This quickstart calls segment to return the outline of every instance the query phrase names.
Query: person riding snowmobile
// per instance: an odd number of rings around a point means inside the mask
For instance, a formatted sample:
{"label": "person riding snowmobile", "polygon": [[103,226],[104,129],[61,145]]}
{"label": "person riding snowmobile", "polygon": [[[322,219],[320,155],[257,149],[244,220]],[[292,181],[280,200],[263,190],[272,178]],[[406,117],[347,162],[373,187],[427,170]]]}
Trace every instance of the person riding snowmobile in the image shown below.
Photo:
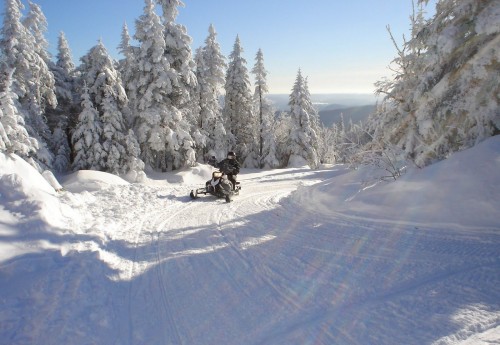
{"label": "person riding snowmobile", "polygon": [[240,170],[240,163],[236,160],[236,155],[233,151],[229,151],[227,155],[228,157],[217,163],[214,156],[208,163],[221,170],[225,174],[226,174],[229,180],[232,184],[232,189],[235,190],[236,184],[236,176]]}

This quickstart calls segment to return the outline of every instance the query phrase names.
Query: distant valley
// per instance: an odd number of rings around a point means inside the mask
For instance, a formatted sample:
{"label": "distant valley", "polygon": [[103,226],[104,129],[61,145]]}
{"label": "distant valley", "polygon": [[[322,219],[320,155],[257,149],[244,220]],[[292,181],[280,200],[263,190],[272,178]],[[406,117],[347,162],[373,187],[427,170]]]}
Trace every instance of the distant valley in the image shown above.
{"label": "distant valley", "polygon": [[331,108],[330,106],[319,111],[320,120],[326,127],[330,127],[333,123],[340,123],[342,114],[344,119],[345,124],[347,125],[351,118],[353,123],[357,123],[361,121],[365,121],[368,117],[371,114],[375,111],[376,105],[372,103],[372,105],[357,106],[351,107],[337,107]]}
{"label": "distant valley", "polygon": [[[366,120],[370,114],[374,112],[377,100],[376,96],[372,94],[311,94],[311,100],[316,107],[319,113],[320,119],[324,125],[328,127],[335,123],[339,123],[341,118],[341,114],[343,114],[344,120],[347,124],[351,118],[354,123]],[[267,97],[274,103],[275,108],[279,111],[289,111],[288,103],[289,95],[281,94],[272,94]]]}

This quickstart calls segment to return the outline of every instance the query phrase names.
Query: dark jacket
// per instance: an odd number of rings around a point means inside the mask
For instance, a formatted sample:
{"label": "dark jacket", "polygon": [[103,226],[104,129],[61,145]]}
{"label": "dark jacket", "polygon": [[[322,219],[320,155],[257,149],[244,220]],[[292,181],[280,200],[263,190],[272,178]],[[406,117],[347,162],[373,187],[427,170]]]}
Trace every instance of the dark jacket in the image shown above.
{"label": "dark jacket", "polygon": [[229,159],[227,158],[223,160],[216,164],[216,167],[220,169],[221,171],[227,175],[236,175],[238,174],[240,170],[240,166],[239,162],[235,159]]}

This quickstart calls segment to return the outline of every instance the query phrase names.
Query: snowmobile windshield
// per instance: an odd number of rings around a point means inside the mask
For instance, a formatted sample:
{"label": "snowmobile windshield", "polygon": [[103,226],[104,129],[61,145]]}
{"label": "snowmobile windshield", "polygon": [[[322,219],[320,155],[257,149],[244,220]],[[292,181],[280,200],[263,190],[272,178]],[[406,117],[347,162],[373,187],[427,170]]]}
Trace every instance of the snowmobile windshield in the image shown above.
{"label": "snowmobile windshield", "polygon": [[213,178],[221,178],[223,174],[223,173],[219,171],[215,171],[214,173],[213,171]]}

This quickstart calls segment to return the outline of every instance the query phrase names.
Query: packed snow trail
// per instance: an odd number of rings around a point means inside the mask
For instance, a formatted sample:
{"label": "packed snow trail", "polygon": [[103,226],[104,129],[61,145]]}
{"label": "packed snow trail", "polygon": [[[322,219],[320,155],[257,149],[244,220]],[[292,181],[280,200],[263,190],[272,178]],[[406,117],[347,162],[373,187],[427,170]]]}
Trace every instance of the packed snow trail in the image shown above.
{"label": "packed snow trail", "polygon": [[458,344],[473,340],[475,345],[500,341],[500,232],[491,228],[444,228],[367,218],[327,210],[324,200],[317,201],[326,187],[342,178],[348,170],[340,166],[322,170],[292,169],[268,171],[246,170],[239,175],[243,190],[230,204],[208,195],[191,201],[189,191],[204,182],[206,175],[201,174],[196,184],[169,182],[159,186],[132,184],[101,186],[90,192],[73,189],[70,181],[63,185],[69,190],[61,198],[81,215],[68,222],[72,230],[47,229],[39,234],[41,240],[59,244],[62,249],[24,255],[0,264],[0,280],[8,284],[2,288],[2,310],[0,314],[0,344],[239,344]]}

